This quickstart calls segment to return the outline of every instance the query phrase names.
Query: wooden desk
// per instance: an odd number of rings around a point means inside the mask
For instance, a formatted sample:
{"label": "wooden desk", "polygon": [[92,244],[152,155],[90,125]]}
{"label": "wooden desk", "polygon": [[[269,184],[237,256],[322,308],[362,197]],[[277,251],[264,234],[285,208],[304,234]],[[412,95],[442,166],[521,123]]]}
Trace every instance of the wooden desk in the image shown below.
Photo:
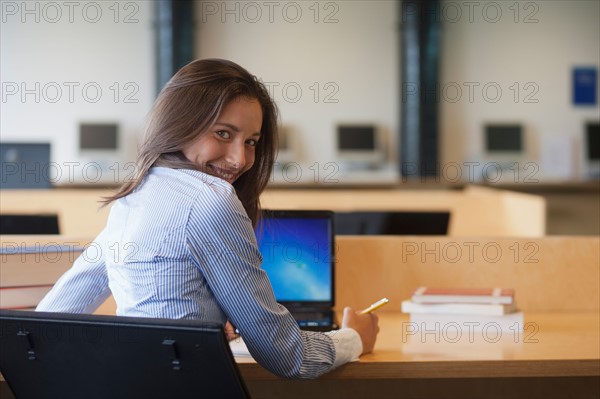
{"label": "wooden desk", "polygon": [[[487,337],[476,331],[471,338],[466,331],[457,342],[456,336],[448,337],[430,332],[410,334],[409,317],[398,312],[381,312],[380,317],[381,330],[374,352],[321,377],[311,381],[287,381],[274,376],[251,360],[246,359],[238,360],[240,368],[253,397],[273,398],[330,397],[358,398],[367,397],[390,398],[433,397],[437,398],[522,397],[532,398],[597,397],[600,392],[600,318],[597,312],[564,314],[548,313],[526,313],[523,334],[505,333],[500,337]],[[374,390],[372,395],[366,395],[370,389]]]}
{"label": "wooden desk", "polygon": [[[390,304],[379,311],[381,332],[374,352],[313,381],[291,381],[277,378],[255,363],[240,359],[240,369],[254,398],[303,398],[307,397],[384,398],[566,398],[598,398],[600,394],[600,262],[600,239],[596,237],[493,238],[413,237],[350,237],[337,237],[336,300],[339,309],[346,305],[358,308],[383,296],[390,297]],[[505,333],[498,342],[487,342],[483,335],[475,333],[473,342],[465,332],[459,341],[438,334],[440,343],[435,342],[436,334],[410,334],[408,316],[399,313],[400,304],[419,284],[454,287],[503,286],[515,288],[518,307],[525,312],[524,332],[518,336]],[[101,310],[107,314],[114,310],[114,304],[109,304]],[[462,249],[462,255],[458,256],[456,249]]]}
{"label": "wooden desk", "polygon": [[[465,331],[457,337],[454,333],[445,337],[443,333],[425,332],[414,332],[408,315],[398,312],[384,312],[379,314],[381,331],[374,352],[361,357],[359,362],[350,363],[322,377],[324,379],[380,379],[522,377],[600,376],[600,316],[596,313],[575,313],[571,314],[539,313],[526,314],[524,332],[504,332],[501,337],[494,334],[486,336],[481,332],[473,332],[471,336]],[[249,359],[238,359],[242,372],[247,379],[266,380],[279,379]]]}
{"label": "wooden desk", "polygon": [[[338,309],[345,305],[360,307],[383,296],[390,297],[390,304],[379,311],[381,331],[374,352],[315,381],[289,381],[276,378],[256,364],[241,363],[240,367],[252,394],[257,398],[314,397],[377,398],[596,398],[600,397],[600,257],[600,239],[596,237],[493,238],[424,237],[337,237],[336,300]],[[517,305],[525,312],[525,330],[514,343],[514,335],[505,334],[497,344],[488,342],[479,334],[472,343],[465,334],[459,342],[450,342],[441,335],[439,344],[435,342],[435,334],[407,336],[408,316],[398,313],[401,300],[408,298],[413,289],[420,285],[446,286],[451,287],[504,286],[516,288]],[[456,249],[462,249],[462,255],[458,257]]]}
{"label": "wooden desk", "polygon": [[472,341],[466,332],[458,343],[432,333],[407,336],[409,316],[394,312],[381,312],[380,317],[381,331],[373,353],[362,357],[359,362],[350,363],[316,380],[304,381],[289,381],[274,376],[250,360],[240,360],[240,369],[253,398],[330,398],[334,397],[353,398],[529,398],[598,398],[600,394],[600,325],[598,313],[579,313],[567,314],[539,313],[525,314],[526,329],[522,335],[505,334],[498,342],[487,342],[485,337],[474,332]]}
{"label": "wooden desk", "polygon": [[[390,297],[390,304],[379,311],[381,332],[374,352],[319,379],[310,381],[293,381],[277,378],[255,363],[241,362],[240,369],[254,398],[336,398],[511,398],[598,398],[600,394],[600,237],[491,238],[481,237],[354,237],[337,237],[336,301],[339,307],[349,305],[358,308],[383,296]],[[465,334],[459,342],[451,342],[441,335],[439,344],[435,342],[435,333],[425,335],[425,342],[421,342],[422,334],[409,335],[406,326],[409,319],[398,312],[401,303],[418,285],[433,285],[455,287],[508,286],[516,289],[517,304],[525,314],[525,332],[514,342],[514,334],[503,336],[499,342],[491,343],[477,335],[472,343]],[[24,236],[3,236],[2,245],[20,244]],[[37,242],[58,242],[57,236],[27,240],[27,245]],[[108,303],[101,312],[114,314],[114,304]],[[462,256],[457,255],[456,249],[462,249]],[[73,238],[64,238],[70,242],[78,241]],[[86,237],[78,242],[89,242]]]}

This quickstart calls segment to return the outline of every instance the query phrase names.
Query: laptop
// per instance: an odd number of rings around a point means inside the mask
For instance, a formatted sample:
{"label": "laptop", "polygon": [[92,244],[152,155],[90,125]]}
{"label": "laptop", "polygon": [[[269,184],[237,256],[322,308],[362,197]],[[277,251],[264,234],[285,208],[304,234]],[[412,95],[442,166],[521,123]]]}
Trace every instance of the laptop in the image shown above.
{"label": "laptop", "polygon": [[262,267],[266,272],[272,285],[277,301],[286,307],[297,321],[301,329],[316,331],[327,331],[339,328],[333,309],[335,302],[334,277],[335,265],[334,224],[334,215],[332,211],[310,210],[264,210],[262,218],[255,229],[259,248],[263,257]]}
{"label": "laptop", "polygon": [[83,398],[90,399],[121,398],[248,398],[249,394],[231,352],[221,324],[196,320],[179,320],[21,311],[0,310],[0,371],[8,383],[9,390],[0,391],[0,397],[9,398],[13,396],[17,398]]}

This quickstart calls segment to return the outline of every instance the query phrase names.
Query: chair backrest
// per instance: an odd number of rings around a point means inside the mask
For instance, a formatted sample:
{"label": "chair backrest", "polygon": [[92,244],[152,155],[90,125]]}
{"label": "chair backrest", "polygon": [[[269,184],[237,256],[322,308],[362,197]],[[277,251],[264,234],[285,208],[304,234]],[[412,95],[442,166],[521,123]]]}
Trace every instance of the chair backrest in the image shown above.
{"label": "chair backrest", "polygon": [[73,398],[247,398],[248,394],[224,334],[222,324],[187,320],[155,319],[112,316],[66,314],[39,312],[0,310],[0,371],[17,398],[37,398],[50,397]]}

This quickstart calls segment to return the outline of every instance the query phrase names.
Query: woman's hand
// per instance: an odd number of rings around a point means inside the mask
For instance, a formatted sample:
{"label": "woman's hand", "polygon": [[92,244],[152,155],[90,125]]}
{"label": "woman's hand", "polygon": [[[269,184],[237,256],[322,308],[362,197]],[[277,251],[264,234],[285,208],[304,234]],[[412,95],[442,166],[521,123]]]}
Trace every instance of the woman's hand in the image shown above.
{"label": "woman's hand", "polygon": [[378,321],[378,316],[374,313],[369,313],[362,315],[358,315],[351,307],[345,307],[342,322],[342,328],[351,328],[358,332],[361,338],[363,349],[362,355],[368,353],[373,350],[379,330]]}
{"label": "woman's hand", "polygon": [[231,341],[239,337],[239,334],[236,333],[236,330],[234,326],[228,321],[227,321],[224,327],[225,334],[228,341]]}

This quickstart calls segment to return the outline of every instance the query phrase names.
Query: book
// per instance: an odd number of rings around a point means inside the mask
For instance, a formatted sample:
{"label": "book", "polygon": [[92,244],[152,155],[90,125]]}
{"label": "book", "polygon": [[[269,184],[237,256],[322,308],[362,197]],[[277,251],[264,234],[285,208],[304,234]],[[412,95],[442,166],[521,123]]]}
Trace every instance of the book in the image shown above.
{"label": "book", "polygon": [[466,332],[484,332],[491,335],[497,335],[506,332],[513,333],[523,331],[523,322],[524,324],[523,312],[518,311],[513,313],[497,316],[481,315],[434,314],[410,313],[410,323],[413,324],[413,330],[417,332],[442,331],[446,334]]}
{"label": "book", "polygon": [[0,288],[0,309],[16,309],[33,308],[37,306],[38,304],[50,290],[54,286],[51,284],[47,285],[23,286]]}
{"label": "book", "polygon": [[424,286],[419,288],[412,294],[412,301],[415,303],[476,303],[499,304],[510,304],[514,302],[514,290],[506,288],[433,288]]}
{"label": "book", "polygon": [[468,315],[480,315],[499,316],[512,313],[517,311],[515,302],[508,304],[469,303],[416,303],[410,300],[406,300],[402,302],[401,307],[402,312],[407,313],[436,314],[448,314],[459,315],[463,314]]}

